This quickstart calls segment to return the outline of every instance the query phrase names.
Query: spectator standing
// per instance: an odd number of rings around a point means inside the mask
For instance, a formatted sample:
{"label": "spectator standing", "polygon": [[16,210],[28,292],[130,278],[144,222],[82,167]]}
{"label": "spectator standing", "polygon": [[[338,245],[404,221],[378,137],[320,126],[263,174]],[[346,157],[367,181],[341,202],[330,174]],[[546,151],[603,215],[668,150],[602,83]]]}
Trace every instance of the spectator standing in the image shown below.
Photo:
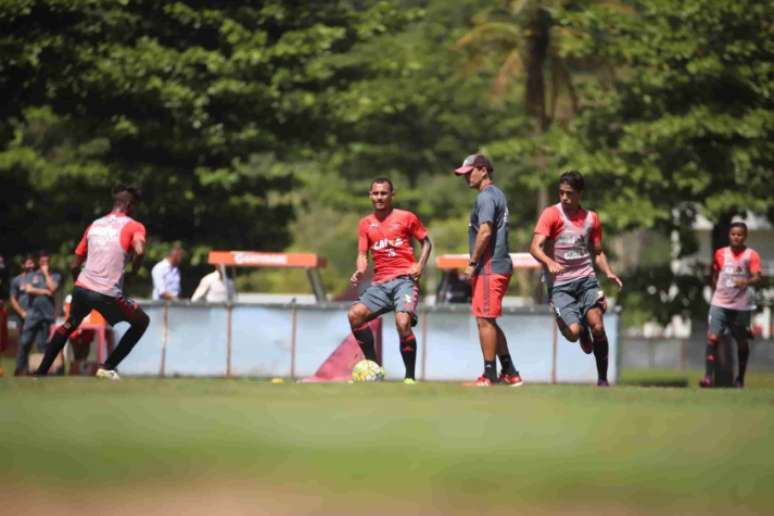
{"label": "spectator standing", "polygon": [[206,275],[202,278],[191,299],[192,303],[203,299],[208,303],[222,302],[226,302],[234,299],[235,293],[235,289],[234,282],[226,276],[221,268],[216,267],[215,270]]}
{"label": "spectator standing", "polygon": [[27,311],[29,307],[29,296],[23,288],[30,282],[35,269],[35,260],[33,254],[27,254],[22,263],[22,272],[12,279],[10,290],[10,302],[20,319],[20,328],[27,316]]}
{"label": "spectator standing", "polygon": [[22,288],[29,297],[28,304],[17,351],[17,356],[15,376],[28,374],[29,356],[33,342],[40,353],[44,351],[50,330],[55,318],[55,294],[61,282],[61,274],[50,270],[50,257],[48,252],[40,251],[38,259],[38,267],[29,277],[29,282],[25,283]]}
{"label": "spectator standing", "polygon": [[181,279],[179,266],[184,256],[184,251],[181,246],[175,245],[164,259],[159,262],[153,267],[151,272],[153,284],[152,300],[175,300],[179,299],[181,288]]}

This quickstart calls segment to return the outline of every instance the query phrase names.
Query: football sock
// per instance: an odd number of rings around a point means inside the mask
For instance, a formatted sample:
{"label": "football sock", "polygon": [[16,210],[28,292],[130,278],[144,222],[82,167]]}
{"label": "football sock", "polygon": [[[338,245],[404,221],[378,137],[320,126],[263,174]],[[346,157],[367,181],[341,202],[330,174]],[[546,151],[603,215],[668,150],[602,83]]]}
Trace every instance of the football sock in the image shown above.
{"label": "football sock", "polygon": [[499,359],[501,364],[501,368],[504,373],[511,375],[516,374],[516,370],[515,370],[510,354],[502,354],[504,355],[499,355]]}
{"label": "football sock", "polygon": [[598,375],[598,379],[603,380],[607,380],[608,362],[609,347],[607,338],[604,334],[602,337],[594,337],[593,346],[593,353],[595,358]]}
{"label": "football sock", "polygon": [[376,352],[375,351],[373,334],[367,322],[352,331],[353,335],[357,342],[366,359],[377,362]]}
{"label": "football sock", "polygon": [[146,317],[132,322],[128,331],[123,335],[116,348],[110,355],[105,362],[105,367],[109,369],[115,369],[118,365],[129,353],[142,336],[147,328],[150,320]]}
{"label": "football sock", "polygon": [[716,350],[717,346],[707,343],[705,355],[706,356],[705,363],[705,376],[710,377],[714,375],[716,360]]}
{"label": "football sock", "polygon": [[415,370],[417,346],[415,337],[412,332],[409,335],[400,339],[400,351],[406,370],[405,378],[415,379]]}
{"label": "football sock", "polygon": [[738,365],[739,371],[738,375],[739,379],[744,380],[747,364],[750,352],[749,347],[744,347],[744,348],[740,346],[738,350]]}
{"label": "football sock", "polygon": [[45,376],[58,355],[64,347],[69,337],[77,328],[66,323],[57,328],[54,333],[54,334],[47,344],[44,356],[35,374],[39,376]]}
{"label": "football sock", "polygon": [[485,359],[484,364],[484,376],[493,382],[497,382],[497,373],[496,360],[486,361]]}

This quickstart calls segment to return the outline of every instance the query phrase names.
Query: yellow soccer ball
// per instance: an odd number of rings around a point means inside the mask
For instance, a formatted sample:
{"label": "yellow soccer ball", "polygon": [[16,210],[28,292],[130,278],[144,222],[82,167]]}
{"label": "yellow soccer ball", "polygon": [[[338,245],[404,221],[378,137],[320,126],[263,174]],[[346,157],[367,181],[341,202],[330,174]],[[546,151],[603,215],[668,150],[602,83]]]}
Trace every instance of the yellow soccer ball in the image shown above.
{"label": "yellow soccer ball", "polygon": [[352,380],[357,383],[362,382],[373,382],[382,381],[384,378],[384,369],[376,362],[368,360],[362,360],[354,366],[352,373]]}

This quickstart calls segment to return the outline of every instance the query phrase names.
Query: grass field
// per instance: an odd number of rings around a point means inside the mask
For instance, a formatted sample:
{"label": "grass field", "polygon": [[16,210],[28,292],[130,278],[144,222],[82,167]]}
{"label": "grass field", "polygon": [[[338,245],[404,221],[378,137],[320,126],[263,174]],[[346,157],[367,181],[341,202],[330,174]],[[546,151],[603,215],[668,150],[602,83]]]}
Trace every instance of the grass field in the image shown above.
{"label": "grass field", "polygon": [[[650,373],[624,376],[624,385],[605,390],[587,386],[526,385],[522,388],[466,389],[457,384],[431,383],[409,386],[393,383],[357,385],[272,384],[258,380],[132,379],[111,383],[86,378],[0,379],[0,513],[105,514],[133,514],[292,513],[407,514],[522,513],[533,514],[770,513],[774,495],[774,377],[752,374],[749,389],[701,391],[693,387],[698,374]],[[677,384],[684,378],[689,388],[642,387],[638,384]]]}

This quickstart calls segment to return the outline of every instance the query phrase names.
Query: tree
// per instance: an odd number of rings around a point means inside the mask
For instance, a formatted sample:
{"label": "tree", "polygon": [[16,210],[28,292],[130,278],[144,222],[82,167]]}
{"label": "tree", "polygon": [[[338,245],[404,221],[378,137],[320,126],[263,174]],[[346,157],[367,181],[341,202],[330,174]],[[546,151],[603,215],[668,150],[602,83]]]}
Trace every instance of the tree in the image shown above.
{"label": "tree", "polygon": [[[87,221],[109,207],[108,190],[118,180],[140,183],[145,192],[145,220],[152,238],[164,241],[181,240],[194,249],[193,262],[200,262],[210,247],[284,248],[289,240],[287,228],[294,215],[291,199],[284,193],[296,186],[292,164],[316,148],[327,146],[328,112],[321,108],[320,93],[346,85],[348,69],[335,74],[311,63],[321,55],[345,54],[355,44],[400,27],[407,17],[384,2],[287,3],[276,0],[261,3],[235,2],[214,7],[208,2],[105,1],[97,2],[17,0],[0,5],[0,49],[0,95],[6,100],[0,121],[0,179],[17,186],[2,191],[25,202],[9,202],[0,207],[0,219],[23,237],[4,231],[0,243],[4,251],[16,254],[31,246],[58,246],[66,238],[69,249]],[[47,228],[44,236],[25,229],[25,223],[34,219],[36,227]],[[164,247],[151,247],[151,254],[159,254]]]}
{"label": "tree", "polygon": [[[639,4],[637,17],[613,16],[595,21],[602,31],[618,34],[602,48],[623,70],[612,91],[584,110],[566,131],[558,127],[551,136],[556,165],[577,168],[588,174],[593,188],[593,200],[607,223],[614,231],[639,227],[652,228],[667,236],[676,231],[680,235],[682,254],[693,252],[691,225],[699,211],[717,223],[729,219],[731,214],[751,212],[773,215],[774,199],[768,192],[774,166],[774,76],[771,72],[774,42],[770,36],[774,5],[750,0],[736,1],[699,0],[689,3],[672,0],[650,0]],[[670,301],[671,310],[659,312],[666,321],[673,314],[705,311],[700,288],[682,288],[684,279],[667,270],[658,280],[642,287],[652,291],[656,302]],[[700,285],[700,270],[692,275]]]}
{"label": "tree", "polygon": [[[546,187],[548,183],[546,152],[539,143],[556,119],[566,124],[578,112],[580,100],[574,77],[607,68],[607,63],[596,54],[588,53],[588,46],[582,43],[584,39],[600,38],[579,22],[578,13],[599,15],[612,6],[620,10],[620,3],[607,1],[547,0],[541,1],[503,0],[484,10],[474,18],[474,27],[456,41],[456,48],[466,51],[468,58],[466,64],[467,70],[473,72],[495,65],[498,69],[490,91],[494,99],[501,99],[522,81],[523,104],[532,122],[532,136],[534,143],[528,153],[532,158],[531,165],[537,169],[537,213],[541,212],[548,202]],[[496,152],[503,146],[495,146]]]}

